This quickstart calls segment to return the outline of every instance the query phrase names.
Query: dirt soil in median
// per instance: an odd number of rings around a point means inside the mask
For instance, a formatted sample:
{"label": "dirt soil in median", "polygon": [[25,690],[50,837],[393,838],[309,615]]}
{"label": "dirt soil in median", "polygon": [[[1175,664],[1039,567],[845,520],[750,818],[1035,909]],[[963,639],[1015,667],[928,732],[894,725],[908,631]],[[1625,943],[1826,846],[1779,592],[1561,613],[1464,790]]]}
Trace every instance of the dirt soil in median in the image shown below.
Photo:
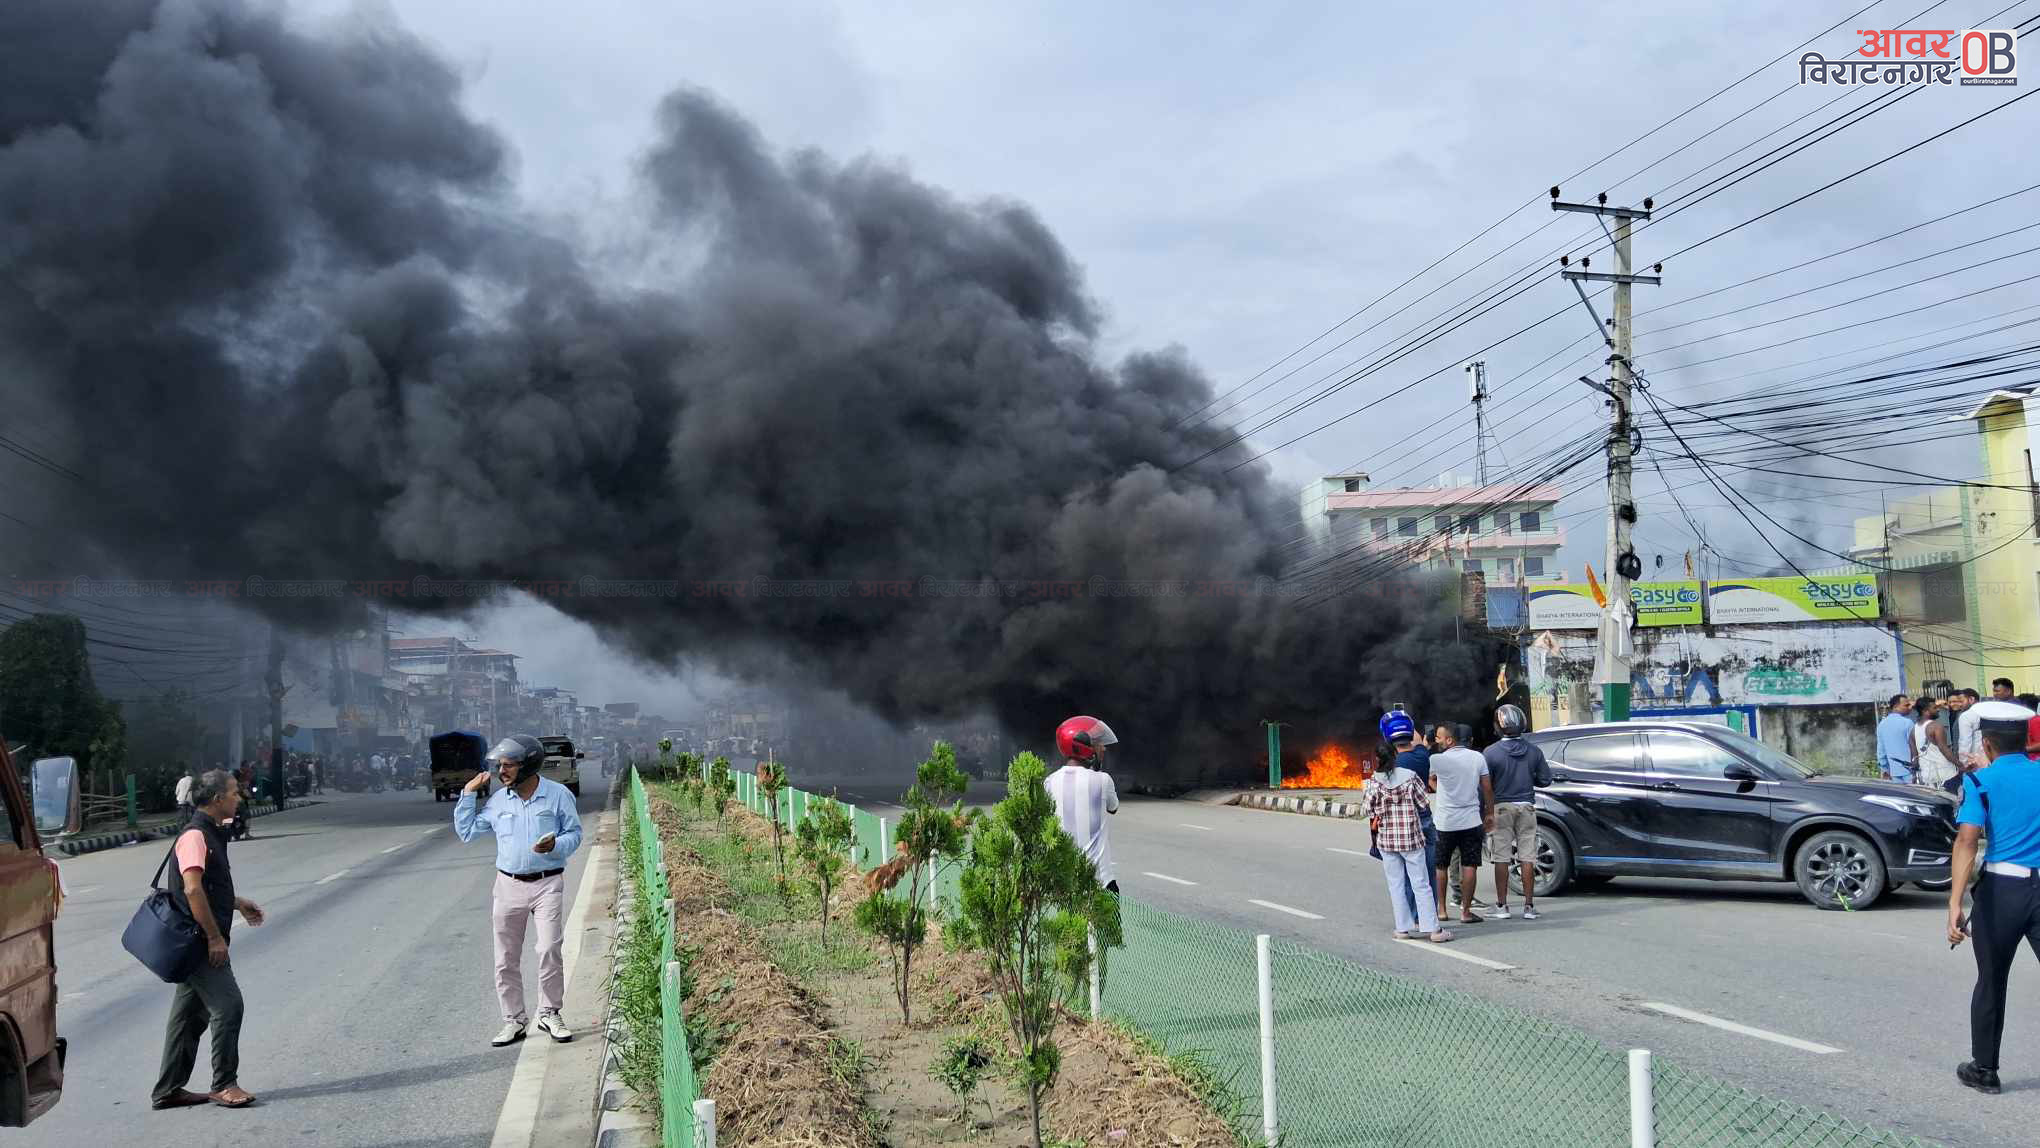
{"label": "dirt soil in median", "polygon": [[728,888],[679,837],[681,815],[665,798],[654,796],[651,813],[668,845],[666,862],[669,885],[675,902],[676,930],[685,947],[696,952],[689,967],[694,988],[683,1005],[688,1015],[704,1022],[721,1039],[699,1091],[717,1102],[717,1142],[755,1148],[878,1148],[862,1116],[860,1097],[829,1072],[824,1014],[818,1004],[774,966],[753,926],[720,907]]}
{"label": "dirt soil in median", "polygon": [[[701,1089],[718,1102],[718,1143],[769,1148],[817,1145],[911,1148],[972,1144],[992,1148],[1027,1148],[1032,1145],[1025,1095],[994,1069],[967,1105],[932,1075],[945,1040],[975,1029],[1012,1049],[990,974],[977,954],[945,950],[937,928],[915,956],[912,1026],[902,1026],[885,953],[864,970],[820,972],[813,994],[772,965],[761,928],[727,911],[731,888],[682,840],[681,815],[664,796],[654,796],[651,813],[667,843],[668,878],[684,945],[700,949],[691,967],[695,987],[685,1005],[692,1017],[700,1010],[724,1038]],[[1142,1049],[1118,1029],[1071,1014],[1056,1029],[1063,1066],[1044,1103],[1044,1137],[1103,1148],[1237,1148],[1238,1141],[1222,1118],[1191,1091],[1162,1058]],[[831,1037],[859,1044],[865,1053],[862,1096],[829,1071]],[[727,823],[769,856],[771,830],[764,819],[733,805]],[[862,881],[852,876],[832,901],[831,920],[848,928],[856,904],[867,894]]]}

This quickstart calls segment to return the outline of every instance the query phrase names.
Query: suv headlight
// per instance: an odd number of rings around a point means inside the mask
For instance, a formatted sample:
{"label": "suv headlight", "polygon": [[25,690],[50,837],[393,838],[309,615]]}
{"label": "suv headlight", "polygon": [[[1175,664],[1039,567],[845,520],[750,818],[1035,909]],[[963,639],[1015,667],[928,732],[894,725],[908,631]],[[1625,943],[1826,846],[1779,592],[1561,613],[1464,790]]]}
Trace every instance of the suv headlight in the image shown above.
{"label": "suv headlight", "polygon": [[1914,816],[1924,818],[1937,818],[1940,812],[1937,806],[1931,803],[1896,795],[1877,793],[1862,795],[1862,800]]}

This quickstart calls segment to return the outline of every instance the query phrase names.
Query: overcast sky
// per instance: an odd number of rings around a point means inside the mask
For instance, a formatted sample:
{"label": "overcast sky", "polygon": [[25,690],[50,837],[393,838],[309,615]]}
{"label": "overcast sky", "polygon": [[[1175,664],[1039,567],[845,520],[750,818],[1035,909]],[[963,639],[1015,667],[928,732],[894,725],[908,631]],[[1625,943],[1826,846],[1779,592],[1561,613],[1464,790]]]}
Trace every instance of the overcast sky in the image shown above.
{"label": "overcast sky", "polygon": [[[1766,133],[1840,95],[1846,110],[1879,93],[1797,85],[1797,44],[1840,20],[1815,46],[1838,59],[1858,45],[1852,27],[2004,27],[1993,3],[1884,4],[1850,20],[1859,3],[1526,3],[1480,9],[1316,4],[1043,3],[1026,5],[585,0],[569,9],[530,0],[407,0],[386,10],[460,64],[473,110],[511,140],[528,200],[593,243],[631,206],[633,166],[658,98],[678,85],[706,88],[750,117],[778,147],[876,155],[966,199],[1011,198],[1032,205],[1072,251],[1108,318],[1100,353],[1179,344],[1225,389],[1253,375],[1514,209],[1525,207],[1454,260],[1286,365],[1286,371],[1511,242],[1521,245],[1241,406],[1253,413],[1590,230],[1583,216],[1552,221],[1541,191],[1762,65],[1760,74],[1567,186],[1567,198],[1674,199],[1688,173],[1725,170],[1828,119],[1830,111],[1742,152]],[[1522,462],[1603,418],[1597,397],[1570,379],[1598,368],[1590,318],[1555,278],[1426,349],[1261,433],[1272,446],[1344,414],[1350,417],[1269,457],[1290,482],[1358,463],[1384,485],[1417,484],[1473,468],[1462,362],[1476,349],[1568,304],[1572,310],[1487,354],[1504,461]],[[2031,256],[1653,357],[1653,328],[1811,288],[1813,295],[1662,334],[1658,348],[1829,305],[1906,280],[2034,246],[2032,233],[1826,290],[1821,284],[2027,223],[2036,197],[2022,198],[1798,272],[1637,321],[1638,352],[1673,402],[1775,384],[1793,363],[1869,358],[1871,345],[2040,301],[2029,283],[1899,319],[1866,321],[2033,273]],[[1638,288],[1639,311],[1793,264],[2037,181],[2035,102],[2017,107],[1667,265],[1664,288]],[[1652,229],[1636,243],[1645,265],[2024,90],[1934,87]],[[1832,547],[1846,546],[1850,518],[1878,511],[1878,487],[1825,488],[1744,473],[1784,516]],[[1654,474],[1640,475],[1639,550],[1670,568],[1697,542]],[[1671,479],[1719,552],[1761,561],[1774,556],[1693,473]],[[1562,504],[1569,567],[1599,557],[1598,484]],[[1935,473],[1976,474],[1974,444],[1959,438],[1905,454]],[[560,660],[527,666],[539,679],[565,678],[584,648],[563,634]],[[296,9],[329,18],[348,5],[308,0]]]}

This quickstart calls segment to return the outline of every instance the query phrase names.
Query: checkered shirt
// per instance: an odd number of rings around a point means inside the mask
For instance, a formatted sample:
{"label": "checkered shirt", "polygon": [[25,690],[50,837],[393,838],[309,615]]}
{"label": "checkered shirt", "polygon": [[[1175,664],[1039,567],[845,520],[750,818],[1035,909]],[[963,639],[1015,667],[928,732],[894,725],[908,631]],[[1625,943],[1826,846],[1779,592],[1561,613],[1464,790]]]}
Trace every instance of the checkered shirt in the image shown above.
{"label": "checkered shirt", "polygon": [[1405,853],[1424,849],[1424,839],[1419,811],[1428,805],[1427,789],[1422,779],[1410,773],[1401,784],[1391,786],[1375,786],[1367,794],[1367,810],[1377,825],[1376,847],[1387,852]]}

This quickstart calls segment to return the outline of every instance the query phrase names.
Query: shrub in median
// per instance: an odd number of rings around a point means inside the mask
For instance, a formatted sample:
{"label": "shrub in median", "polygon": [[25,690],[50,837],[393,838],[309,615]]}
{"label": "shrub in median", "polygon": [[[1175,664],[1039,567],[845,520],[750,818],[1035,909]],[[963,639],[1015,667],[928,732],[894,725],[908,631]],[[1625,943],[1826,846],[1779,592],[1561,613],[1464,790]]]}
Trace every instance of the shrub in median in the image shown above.
{"label": "shrub in median", "polygon": [[1009,765],[1008,796],[976,824],[961,881],[960,909],[945,935],[985,955],[1020,1059],[1021,1082],[1027,1094],[1035,1148],[1041,1148],[1041,1099],[1060,1069],[1060,1053],[1053,1039],[1061,1001],[1086,982],[1093,957],[1086,936],[1095,929],[1101,948],[1119,942],[1118,900],[1100,886],[1093,865],[1060,826],[1045,786],[1046,766],[1034,753],[1022,753]]}

